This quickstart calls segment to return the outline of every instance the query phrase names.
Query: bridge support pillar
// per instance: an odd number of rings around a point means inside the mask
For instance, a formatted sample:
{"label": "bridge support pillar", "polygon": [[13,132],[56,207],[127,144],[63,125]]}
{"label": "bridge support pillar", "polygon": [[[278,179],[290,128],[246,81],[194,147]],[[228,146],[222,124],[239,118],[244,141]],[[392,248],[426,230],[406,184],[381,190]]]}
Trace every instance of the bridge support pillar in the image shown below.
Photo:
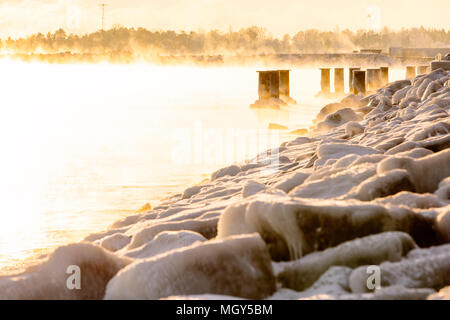
{"label": "bridge support pillar", "polygon": [[335,93],[344,93],[344,69],[342,68],[335,68],[334,71],[334,87]]}
{"label": "bridge support pillar", "polygon": [[411,79],[415,78],[416,74],[416,68],[413,66],[407,66],[406,69],[406,79]]}
{"label": "bridge support pillar", "polygon": [[379,69],[367,69],[367,75],[366,73],[367,81],[367,89],[370,91],[374,91],[380,87],[381,83],[381,70]]}
{"label": "bridge support pillar", "polygon": [[362,70],[354,70],[353,73],[353,85],[354,93],[356,94],[360,94],[364,96],[366,93],[366,71]]}
{"label": "bridge support pillar", "polygon": [[381,77],[381,86],[386,86],[389,82],[389,67],[380,67]]}
{"label": "bridge support pillar", "polygon": [[354,94],[355,94],[355,92],[353,86],[354,71],[356,70],[360,70],[360,68],[359,68],[353,67],[355,68],[349,68],[349,93]]}
{"label": "bridge support pillar", "polygon": [[330,69],[328,68],[321,68],[321,93],[325,94],[329,94],[330,92]]}

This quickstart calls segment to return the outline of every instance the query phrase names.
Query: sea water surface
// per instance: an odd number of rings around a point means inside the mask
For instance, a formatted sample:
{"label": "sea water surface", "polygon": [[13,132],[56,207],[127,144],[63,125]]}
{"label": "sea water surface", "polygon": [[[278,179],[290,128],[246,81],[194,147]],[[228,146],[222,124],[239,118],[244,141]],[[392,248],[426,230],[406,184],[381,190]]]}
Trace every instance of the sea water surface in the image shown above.
{"label": "sea water surface", "polygon": [[279,111],[253,110],[248,107],[257,99],[257,77],[256,68],[157,66],[145,64],[123,65],[97,64],[54,65],[1,60],[0,91],[1,95],[0,140],[2,153],[0,159],[0,189],[2,200],[0,215],[0,273],[18,272],[58,246],[82,240],[87,235],[104,229],[117,219],[133,213],[146,203],[157,205],[160,200],[208,177],[215,170],[231,163],[252,157],[258,152],[277,146],[290,137],[280,132],[267,131],[268,123],[276,123],[297,128],[307,128],[319,110],[327,101],[315,99],[314,94],[320,90],[320,72],[316,69],[295,69],[291,71],[291,95],[299,103]]}

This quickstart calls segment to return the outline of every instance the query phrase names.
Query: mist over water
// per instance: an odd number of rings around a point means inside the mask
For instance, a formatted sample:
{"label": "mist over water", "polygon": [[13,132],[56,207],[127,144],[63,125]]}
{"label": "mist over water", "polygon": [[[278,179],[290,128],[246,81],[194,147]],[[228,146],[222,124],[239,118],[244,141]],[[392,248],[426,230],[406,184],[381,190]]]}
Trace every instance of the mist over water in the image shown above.
{"label": "mist over water", "polygon": [[[2,204],[0,231],[0,273],[20,269],[59,245],[81,240],[90,233],[104,230],[115,220],[134,212],[147,202],[157,206],[160,200],[208,177],[216,169],[254,156],[259,152],[278,145],[289,137],[278,132],[267,132],[268,123],[275,122],[292,128],[307,127],[320,109],[327,101],[316,100],[313,95],[320,90],[320,72],[315,69],[296,69],[291,71],[291,96],[300,103],[279,111],[253,110],[248,107],[257,99],[257,75],[255,68],[230,68],[162,67],[144,64],[128,65],[67,65],[29,64],[4,60],[0,64],[4,75],[0,80],[2,112],[0,124],[2,155],[0,159]],[[403,78],[403,71],[394,71],[390,78]]]}

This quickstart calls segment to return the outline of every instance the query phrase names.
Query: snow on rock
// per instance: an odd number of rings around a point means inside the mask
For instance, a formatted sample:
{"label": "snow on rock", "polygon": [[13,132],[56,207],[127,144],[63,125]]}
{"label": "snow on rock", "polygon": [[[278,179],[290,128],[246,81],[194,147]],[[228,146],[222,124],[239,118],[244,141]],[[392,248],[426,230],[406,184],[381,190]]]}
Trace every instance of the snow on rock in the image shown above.
{"label": "snow on rock", "polygon": [[231,165],[231,166],[220,169],[215,172],[211,175],[211,178],[213,181],[222,177],[229,176],[235,176],[242,170],[236,165]]}
{"label": "snow on rock", "polygon": [[317,153],[318,159],[313,166],[317,169],[324,165],[328,160],[333,159],[339,159],[350,154],[354,154],[362,156],[363,155],[376,154],[381,153],[373,148],[357,145],[353,145],[345,143],[322,143],[317,149]]}
{"label": "snow on rock", "polygon": [[[341,168],[333,170],[323,170],[324,172],[317,171],[316,173],[311,175],[303,184],[293,189],[289,193],[292,197],[305,198],[333,198],[345,195],[348,192],[376,173],[376,165],[359,165],[349,166],[349,168]],[[323,178],[318,179],[318,175]]]}
{"label": "snow on rock", "polygon": [[424,194],[420,194],[409,192],[403,191],[391,196],[380,198],[374,200],[375,203],[385,204],[389,204],[397,206],[405,206],[411,208],[425,209],[442,207],[447,205],[447,203],[443,201],[436,196],[428,193]]}
{"label": "snow on rock", "polygon": [[104,299],[157,299],[176,295],[219,294],[254,299],[259,299],[267,297],[275,292],[275,278],[273,274],[269,256],[264,243],[259,236],[253,234],[195,244],[185,248],[174,250],[166,254],[156,256],[152,258],[139,260],[120,271],[108,284]]}
{"label": "snow on rock", "polygon": [[[379,265],[381,274],[381,287],[398,285],[410,288],[432,288],[438,290],[443,287],[450,284],[450,250],[443,250],[433,254],[425,255],[414,258],[409,258],[396,262],[384,262]],[[366,267],[359,267],[353,271],[350,277],[350,287],[352,292],[359,293],[366,292],[369,290],[366,284],[368,276]]]}
{"label": "snow on rock", "polygon": [[350,137],[360,134],[364,132],[364,128],[359,122],[351,121],[347,123],[345,128],[346,134]]}
{"label": "snow on rock", "polygon": [[273,188],[281,190],[287,193],[297,186],[301,185],[310,175],[310,172],[300,171],[296,171],[283,179],[272,186]]}
{"label": "snow on rock", "polygon": [[127,247],[129,249],[133,249],[141,246],[146,243],[153,240],[158,234],[164,231],[179,231],[186,230],[193,231],[199,233],[203,236],[208,239],[212,238],[216,235],[217,229],[217,224],[218,218],[200,219],[191,219],[176,221],[162,222],[158,224],[153,224],[148,227],[142,229],[135,233],[131,241]]}
{"label": "snow on rock", "polygon": [[227,208],[220,218],[218,228],[218,238],[223,238],[231,235],[254,232],[258,232],[266,242],[272,257],[276,261],[297,259],[308,253],[329,248],[349,240],[386,231],[403,231],[409,233],[418,244],[441,243],[442,239],[436,231],[436,222],[434,216],[423,215],[403,207],[385,206],[379,204],[355,201],[321,200],[311,201],[307,199],[300,199],[263,194],[257,194]]}
{"label": "snow on rock", "polygon": [[378,198],[380,198],[396,194],[402,191],[413,191],[415,190],[410,177],[406,170],[392,170],[385,173],[378,174],[369,178],[354,188],[345,198],[353,198],[364,201],[369,201]]}
{"label": "snow on rock", "polygon": [[128,250],[124,250],[118,253],[122,253],[126,256],[136,258],[148,258],[156,255],[162,253],[166,252],[191,245],[197,242],[203,242],[208,240],[198,233],[190,231],[165,231],[160,233],[152,240],[148,242],[140,247],[134,249]]}
{"label": "snow on rock", "polygon": [[326,116],[325,120],[322,121],[317,124],[315,130],[320,131],[326,131],[340,126],[350,121],[359,121],[363,118],[350,108],[344,108]]}
{"label": "snow on rock", "polygon": [[410,250],[417,246],[413,240],[408,234],[400,232],[385,232],[378,234],[369,236],[345,242],[335,247],[327,249],[323,251],[311,253],[298,260],[289,262],[282,262],[280,267],[283,270],[276,276],[284,287],[290,288],[299,291],[304,290],[313,284],[320,276],[323,273],[332,266],[345,266],[353,268],[361,265],[370,264],[378,264],[384,261],[398,261]]}
{"label": "snow on rock", "polygon": [[[133,261],[125,257],[120,257],[109,252],[98,246],[87,243],[79,243],[61,247],[55,250],[44,263],[32,269],[32,271],[23,275],[8,277],[0,277],[0,299],[22,299],[93,299],[102,299],[105,292],[106,286],[109,280],[115,276],[117,272]],[[69,268],[73,266],[79,267],[80,275],[80,289],[70,289],[67,285],[70,275],[76,272]]]}
{"label": "snow on rock", "polygon": [[242,197],[245,198],[267,189],[267,187],[263,184],[260,183],[253,180],[247,181],[243,188],[242,193]]}
{"label": "snow on rock", "polygon": [[109,236],[105,237],[98,241],[97,241],[100,246],[108,250],[112,251],[116,251],[124,247],[130,242],[131,238],[121,233],[116,233]]}
{"label": "snow on rock", "polygon": [[335,295],[342,295],[350,293],[348,282],[348,279],[352,271],[351,268],[340,266],[332,266],[322,274],[314,284],[306,290],[302,291],[295,291],[291,289],[283,288],[279,289],[276,293],[267,299],[270,300],[289,300],[300,299],[314,296],[318,294]]}
{"label": "snow on rock", "polygon": [[428,192],[433,192],[437,189],[440,182],[447,177],[450,176],[450,149],[418,159],[415,159],[407,157],[398,157],[392,156],[382,161],[377,168],[377,173],[382,173],[396,169],[403,169],[407,171],[417,192],[421,193]]}
{"label": "snow on rock", "polygon": [[202,187],[201,185],[196,185],[198,186],[193,186],[188,188],[183,192],[182,199],[188,199],[192,197],[193,195],[197,194],[201,191]]}

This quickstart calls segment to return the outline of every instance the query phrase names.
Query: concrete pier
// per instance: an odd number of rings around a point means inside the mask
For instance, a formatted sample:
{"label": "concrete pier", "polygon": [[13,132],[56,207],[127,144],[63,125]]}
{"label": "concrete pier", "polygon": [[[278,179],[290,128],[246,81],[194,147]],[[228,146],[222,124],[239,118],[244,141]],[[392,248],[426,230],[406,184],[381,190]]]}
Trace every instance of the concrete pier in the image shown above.
{"label": "concrete pier", "polygon": [[344,68],[335,68],[334,71],[334,89],[335,93],[344,93],[345,88],[344,81]]}
{"label": "concrete pier", "polygon": [[416,68],[413,66],[407,66],[406,69],[406,79],[411,79],[415,78],[416,74]]}
{"label": "concrete pier", "polygon": [[289,74],[290,70],[279,70],[279,76],[280,82],[279,86],[280,96],[290,96],[290,81]]}
{"label": "concrete pier", "polygon": [[349,93],[354,94],[355,94],[353,86],[353,82],[354,74],[353,72],[356,70],[360,70],[360,68],[352,67],[354,68],[349,68]]}
{"label": "concrete pier", "polygon": [[290,96],[290,70],[278,70],[279,74],[279,91],[280,99],[281,99],[288,104],[296,104],[297,102],[291,97]]}
{"label": "concrete pier", "polygon": [[381,87],[381,70],[379,69],[367,69],[366,77],[367,79],[367,90],[372,91],[374,91]]}
{"label": "concrete pier", "polygon": [[321,93],[325,94],[329,94],[330,92],[330,69],[328,68],[321,68]]}
{"label": "concrete pier", "polygon": [[289,93],[290,90],[289,85],[289,70],[272,70],[270,71],[258,71],[258,100],[256,100],[254,104],[250,105],[251,108],[271,108],[278,109],[282,106],[296,103],[294,99],[290,98]]}
{"label": "concrete pier", "polygon": [[380,67],[381,77],[381,86],[386,86],[389,82],[389,67]]}
{"label": "concrete pier", "polygon": [[270,90],[271,82],[270,71],[257,71],[259,75],[258,96],[259,100],[263,100],[270,99],[271,95]]}
{"label": "concrete pier", "polygon": [[364,96],[366,93],[366,71],[360,70],[354,70],[353,73],[353,84],[354,94],[360,94]]}
{"label": "concrete pier", "polygon": [[271,98],[279,99],[280,97],[280,75],[279,71],[270,71],[270,94]]}

